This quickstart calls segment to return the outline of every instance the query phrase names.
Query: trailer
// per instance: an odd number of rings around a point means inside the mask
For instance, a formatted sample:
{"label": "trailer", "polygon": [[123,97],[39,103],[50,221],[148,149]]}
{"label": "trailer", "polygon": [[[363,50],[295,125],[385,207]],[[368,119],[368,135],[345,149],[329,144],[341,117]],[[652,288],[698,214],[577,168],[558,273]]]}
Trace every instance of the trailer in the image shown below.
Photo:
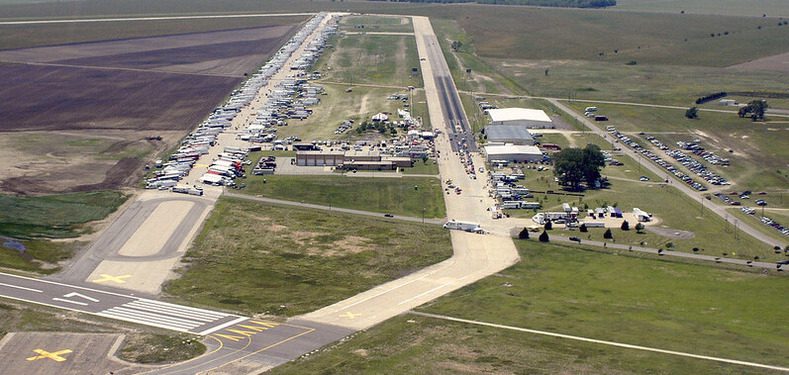
{"label": "trailer", "polygon": [[459,230],[467,232],[482,234],[484,231],[478,223],[465,222],[453,220],[450,220],[443,225],[443,228],[451,230]]}

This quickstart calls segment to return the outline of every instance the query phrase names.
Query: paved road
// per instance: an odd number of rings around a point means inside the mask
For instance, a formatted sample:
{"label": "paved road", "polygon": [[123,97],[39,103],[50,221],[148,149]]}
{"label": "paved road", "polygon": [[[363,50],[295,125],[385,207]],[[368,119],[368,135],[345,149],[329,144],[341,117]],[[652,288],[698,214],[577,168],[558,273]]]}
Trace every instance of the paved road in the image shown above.
{"label": "paved road", "polygon": [[[785,241],[779,241],[760,231],[732,215],[727,215],[725,208],[714,204],[709,204],[704,206],[706,210],[714,213],[741,230],[767,245],[771,248],[777,245],[783,247],[786,245]],[[599,128],[585,117],[579,114],[556,99],[547,99],[551,103],[574,118],[595,133],[610,142],[612,138],[605,130]],[[638,153],[626,146],[620,145],[623,153],[629,156],[635,161],[659,176],[666,175],[666,171],[646,158],[640,157]],[[700,194],[682,182],[670,177],[675,183],[669,184],[688,196],[695,201],[699,201],[703,199]]]}
{"label": "paved road", "polygon": [[429,224],[442,225],[445,221],[444,219],[424,218],[396,215],[392,215],[392,217],[384,217],[383,213],[377,212],[349,209],[329,206],[284,200],[270,198],[258,196],[253,196],[245,194],[234,193],[226,190],[224,195],[228,197],[243,199],[279,205],[293,206],[297,207],[320,210],[346,213],[350,214],[380,218],[395,220]]}

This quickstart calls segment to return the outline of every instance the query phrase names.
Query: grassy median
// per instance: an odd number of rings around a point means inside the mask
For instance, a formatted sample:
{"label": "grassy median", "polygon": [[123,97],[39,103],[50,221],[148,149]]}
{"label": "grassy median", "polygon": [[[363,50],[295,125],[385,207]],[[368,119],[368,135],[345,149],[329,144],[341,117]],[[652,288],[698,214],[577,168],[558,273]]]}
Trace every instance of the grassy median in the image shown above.
{"label": "grassy median", "polygon": [[243,193],[293,201],[400,215],[431,218],[441,218],[446,216],[440,180],[430,177],[405,177],[401,178],[383,177],[353,177],[329,175],[309,175],[299,176],[276,175],[272,176],[250,176],[245,182],[247,186]]}
{"label": "grassy median", "polygon": [[254,314],[261,313],[290,316],[308,312],[352,296],[387,281],[398,278],[447,258],[452,254],[448,232],[439,226],[417,224],[328,212],[275,206],[239,199],[221,198],[183,261],[187,264],[181,271],[181,277],[170,282],[165,288],[166,293],[178,301]]}

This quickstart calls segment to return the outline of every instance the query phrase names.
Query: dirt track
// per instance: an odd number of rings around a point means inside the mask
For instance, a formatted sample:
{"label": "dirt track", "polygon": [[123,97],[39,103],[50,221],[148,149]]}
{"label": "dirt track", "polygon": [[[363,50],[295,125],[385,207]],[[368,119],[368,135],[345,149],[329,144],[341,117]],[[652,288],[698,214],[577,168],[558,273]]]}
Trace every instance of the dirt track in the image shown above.
{"label": "dirt track", "polygon": [[731,66],[728,68],[742,70],[755,70],[757,71],[761,70],[774,71],[789,73],[789,52],[785,53],[766,57],[754,60],[744,63]]}

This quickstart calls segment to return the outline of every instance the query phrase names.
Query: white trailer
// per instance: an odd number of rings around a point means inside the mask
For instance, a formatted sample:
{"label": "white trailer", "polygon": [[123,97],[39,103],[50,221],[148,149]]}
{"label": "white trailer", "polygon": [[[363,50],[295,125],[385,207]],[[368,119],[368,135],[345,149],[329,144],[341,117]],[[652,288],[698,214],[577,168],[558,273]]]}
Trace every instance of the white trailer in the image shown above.
{"label": "white trailer", "polygon": [[453,220],[451,220],[443,225],[443,228],[453,230],[460,230],[468,232],[477,233],[481,234],[485,232],[478,223],[464,222]]}

